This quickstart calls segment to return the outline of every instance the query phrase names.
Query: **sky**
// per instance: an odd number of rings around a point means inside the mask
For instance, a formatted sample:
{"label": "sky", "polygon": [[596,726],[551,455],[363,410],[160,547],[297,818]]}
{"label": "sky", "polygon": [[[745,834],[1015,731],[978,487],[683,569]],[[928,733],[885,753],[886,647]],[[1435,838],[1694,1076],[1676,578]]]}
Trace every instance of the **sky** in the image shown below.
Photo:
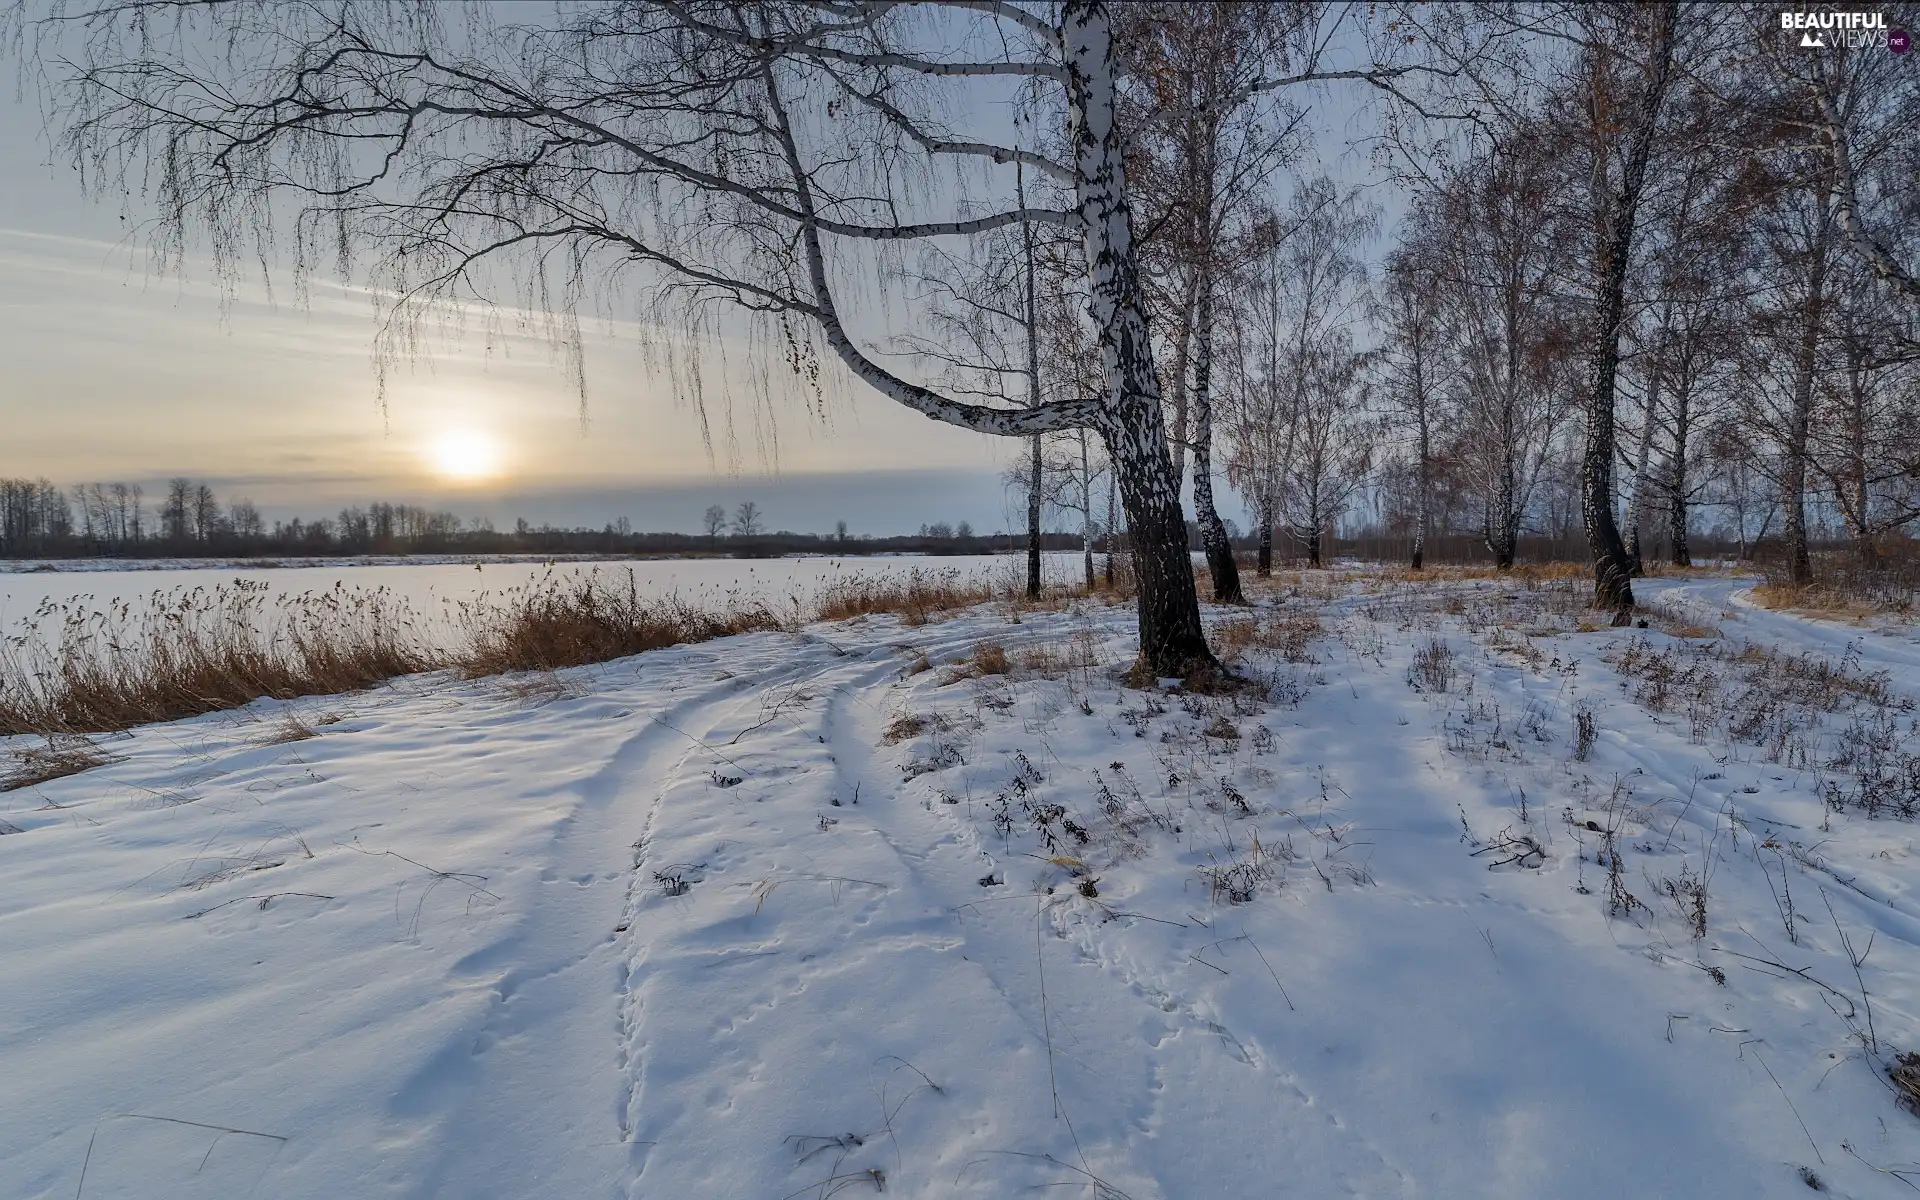
{"label": "sky", "polygon": [[[87,200],[70,170],[50,154],[37,107],[7,89],[0,101],[0,413],[0,477],[47,477],[63,485],[96,481],[144,482],[151,496],[173,475],[208,480],[224,499],[251,498],[269,519],[316,516],[377,499],[448,509],[468,518],[598,527],[625,516],[635,529],[696,531],[706,506],[755,500],[775,528],[825,532],[844,519],[854,534],[909,533],[925,523],[966,521],[983,532],[1024,525],[1024,506],[1001,482],[1019,447],[930,421],[864,388],[830,389],[821,410],[753,402],[740,387],[708,386],[704,414],[672,385],[634,326],[591,326],[586,333],[587,401],[540,336],[475,334],[439,342],[429,356],[394,368],[380,402],[373,349],[379,323],[366,293],[324,281],[300,304],[281,275],[271,291],[256,275],[225,296],[198,259],[180,276],[149,272],[136,226],[145,213]],[[1347,150],[1356,115],[1341,108],[1320,118],[1320,158],[1351,178],[1364,172]],[[1224,514],[1244,520],[1229,494]]]}

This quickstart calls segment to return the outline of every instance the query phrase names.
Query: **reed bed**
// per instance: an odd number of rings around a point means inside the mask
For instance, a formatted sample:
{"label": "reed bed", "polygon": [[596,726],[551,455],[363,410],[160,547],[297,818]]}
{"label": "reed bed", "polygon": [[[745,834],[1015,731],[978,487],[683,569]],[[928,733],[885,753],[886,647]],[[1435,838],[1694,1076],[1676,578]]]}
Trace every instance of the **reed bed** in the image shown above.
{"label": "reed bed", "polygon": [[816,596],[795,595],[778,605],[735,591],[709,604],[642,596],[630,569],[623,577],[611,572],[551,573],[528,585],[449,604],[430,618],[385,588],[334,587],[288,598],[250,581],[153,593],[142,603],[118,601],[96,608],[88,596],[43,604],[23,627],[0,641],[0,736],[30,734],[63,739],[236,708],[257,699],[336,694],[427,671],[452,670],[468,678],[513,672],[549,672],[737,634],[795,628],[808,622],[891,612],[914,626],[1010,592],[954,571],[913,571],[901,576],[853,576],[834,582]]}
{"label": "reed bed", "polygon": [[263,697],[283,698],[358,690],[400,675],[433,669],[443,663],[408,606],[385,589],[353,589],[343,585],[291,598],[272,596],[266,584],[239,580],[231,584],[157,592],[140,605],[120,600],[95,610],[84,596],[59,604],[44,602],[24,631],[0,642],[0,734],[38,733],[50,736],[104,732],[237,707]]}

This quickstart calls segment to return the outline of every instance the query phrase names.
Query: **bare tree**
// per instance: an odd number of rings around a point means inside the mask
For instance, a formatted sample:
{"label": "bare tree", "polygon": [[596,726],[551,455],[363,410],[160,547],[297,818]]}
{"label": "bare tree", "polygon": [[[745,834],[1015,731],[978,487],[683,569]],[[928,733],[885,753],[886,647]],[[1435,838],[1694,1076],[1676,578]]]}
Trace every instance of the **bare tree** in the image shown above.
{"label": "bare tree", "polygon": [[[1240,375],[1228,412],[1229,476],[1261,523],[1259,571],[1270,571],[1272,524],[1285,515],[1302,535],[1337,513],[1357,483],[1346,445],[1358,415],[1345,409],[1364,397],[1359,359],[1354,350],[1351,327],[1367,309],[1366,266],[1358,251],[1376,227],[1378,212],[1322,176],[1296,184],[1282,213],[1268,218],[1274,227],[1265,240],[1261,264],[1252,269],[1256,295],[1250,299],[1254,332],[1239,339]],[[1318,562],[1315,539],[1309,550]]]}
{"label": "bare tree", "polygon": [[1583,104],[1580,140],[1587,159],[1592,242],[1588,267],[1592,288],[1584,404],[1585,447],[1582,459],[1582,510],[1595,571],[1595,606],[1614,609],[1621,623],[1634,604],[1627,553],[1615,517],[1613,480],[1615,451],[1614,423],[1621,336],[1628,317],[1626,290],[1641,200],[1673,68],[1678,4],[1669,1],[1641,4],[1596,4],[1580,11],[1587,40],[1579,53],[1579,82]]}
{"label": "bare tree", "polygon": [[246,540],[259,540],[265,536],[265,523],[256,505],[250,499],[243,498],[234,500],[229,506],[226,524],[237,539]]}
{"label": "bare tree", "polygon": [[1872,567],[1877,560],[1876,539],[1920,517],[1920,362],[1901,355],[1888,331],[1905,332],[1902,323],[1891,315],[1897,291],[1867,263],[1855,259],[1843,265],[1832,290],[1831,321],[1834,363],[1821,380],[1810,430],[1809,463],[1838,508],[1861,566]]}
{"label": "bare tree", "polygon": [[1162,283],[1152,293],[1173,347],[1165,388],[1172,401],[1175,468],[1179,474],[1189,451],[1194,459],[1193,497],[1217,603],[1245,603],[1231,546],[1213,497],[1214,345],[1227,276],[1257,259],[1274,225],[1264,219],[1264,198],[1273,174],[1299,153],[1303,111],[1284,96],[1256,85],[1289,69],[1296,41],[1314,27],[1319,17],[1311,6],[1253,5],[1212,0],[1207,3],[1130,5],[1124,40],[1133,110],[1139,128],[1130,145],[1144,192],[1153,198],[1147,214],[1155,233],[1144,251]]}
{"label": "bare tree", "polygon": [[726,530],[729,524],[726,509],[721,505],[715,504],[707,507],[703,515],[703,528],[708,538],[711,547],[717,548],[718,539]]}
{"label": "bare tree", "polygon": [[735,536],[745,538],[756,536],[763,531],[763,517],[758,505],[753,501],[749,500],[741,503],[736,509],[732,519],[732,529]]}
{"label": "bare tree", "polygon": [[[506,273],[531,305],[559,314],[555,332],[578,366],[580,300],[630,286],[692,336],[714,329],[723,309],[746,310],[790,338],[803,383],[818,380],[816,345],[860,382],[935,420],[1002,437],[1090,427],[1107,442],[1133,535],[1143,667],[1164,676],[1213,667],[1201,627],[1140,285],[1109,9],[1097,0],[1069,0],[1048,12],[1001,0],[983,4],[633,3],[546,13],[497,5],[461,10],[473,28],[448,35],[449,7],[289,8],[267,5],[157,7],[141,0],[115,0],[72,14],[73,57],[41,56],[56,85],[68,149],[105,187],[153,174],[161,247],[177,255],[190,234],[204,234],[223,273],[263,250],[275,215],[294,209],[295,272],[369,256],[378,294],[396,297],[386,345],[403,353],[434,306],[468,301]],[[960,401],[892,371],[864,346],[843,306],[903,245],[972,236],[1031,222],[1067,227],[1084,237],[1091,322],[1100,340],[1102,391],[1022,410]],[[966,110],[965,99],[1025,81],[1042,90],[1059,157],[951,129],[936,114]],[[1014,162],[1050,193],[1023,207],[1006,199]],[[1390,86],[1400,69],[1347,72]],[[162,20],[179,22],[178,36],[153,36]],[[956,203],[962,180],[981,194]]]}
{"label": "bare tree", "polygon": [[1435,435],[1441,398],[1449,383],[1448,347],[1442,302],[1439,259],[1444,235],[1430,210],[1417,210],[1403,226],[1398,247],[1387,259],[1382,287],[1376,300],[1375,315],[1385,337],[1382,352],[1383,397],[1391,407],[1390,423],[1404,429],[1411,442],[1413,513],[1410,565],[1415,572],[1423,569],[1425,546],[1432,526]]}
{"label": "bare tree", "polygon": [[192,537],[192,510],[194,495],[194,482],[181,476],[168,480],[167,492],[160,511],[161,538],[176,548],[184,546]]}
{"label": "bare tree", "polygon": [[[1762,31],[1757,44],[1782,87],[1792,110],[1782,115],[1795,126],[1815,136],[1826,160],[1838,226],[1865,268],[1913,307],[1920,307],[1920,275],[1901,252],[1899,227],[1911,227],[1914,210],[1912,182],[1920,161],[1911,133],[1920,121],[1920,81],[1902,56],[1887,53],[1883,45],[1835,45],[1818,54],[1799,53],[1769,31]],[[1770,24],[1772,11],[1756,14]],[[1903,24],[1897,11],[1893,24]]]}

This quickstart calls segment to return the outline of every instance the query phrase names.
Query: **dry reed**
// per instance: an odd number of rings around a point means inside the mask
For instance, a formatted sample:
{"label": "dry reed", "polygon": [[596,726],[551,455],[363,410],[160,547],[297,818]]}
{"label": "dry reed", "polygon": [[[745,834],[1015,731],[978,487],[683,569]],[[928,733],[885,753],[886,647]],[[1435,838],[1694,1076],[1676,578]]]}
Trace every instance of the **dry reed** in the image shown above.
{"label": "dry reed", "polygon": [[892,612],[912,626],[995,598],[995,588],[952,571],[914,570],[903,576],[854,576],[834,582],[810,605],[796,598],[788,611],[736,594],[707,609],[678,597],[644,598],[634,579],[587,572],[543,579],[503,592],[449,605],[438,629],[387,589],[356,589],[340,584],[321,592],[275,597],[265,584],[247,581],[154,593],[142,603],[115,601],[97,610],[84,598],[42,604],[23,629],[0,642],[0,736],[31,734],[65,738],[237,708],[258,699],[337,694],[364,689],[403,675],[450,668],[469,678],[513,672],[544,673],[737,634],[797,627],[806,622]]}

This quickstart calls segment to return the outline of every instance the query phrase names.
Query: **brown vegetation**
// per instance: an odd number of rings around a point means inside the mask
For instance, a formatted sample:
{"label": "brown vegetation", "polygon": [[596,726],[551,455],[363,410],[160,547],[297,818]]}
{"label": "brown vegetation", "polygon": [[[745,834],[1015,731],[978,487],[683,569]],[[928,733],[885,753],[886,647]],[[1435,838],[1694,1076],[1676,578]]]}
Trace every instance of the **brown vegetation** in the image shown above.
{"label": "brown vegetation", "polygon": [[1920,545],[1902,538],[1899,542],[1890,541],[1869,560],[1854,552],[1829,552],[1812,555],[1810,577],[1806,582],[1794,583],[1786,561],[1772,561],[1764,564],[1765,581],[1754,589],[1754,598],[1763,606],[1777,610],[1803,612],[1829,618],[1857,620],[1888,616],[1913,621],[1920,612]]}
{"label": "brown vegetation", "polygon": [[[516,672],[535,672],[539,678],[514,692],[523,699],[557,698],[552,672],[680,644],[889,612],[911,626],[996,598],[992,585],[964,580],[958,572],[913,571],[902,577],[853,576],[831,585],[810,609],[797,602],[790,612],[743,601],[708,610],[676,597],[645,599],[630,576],[585,572],[542,580],[449,607],[451,643],[390,591],[341,586],[295,597],[273,597],[265,584],[246,582],[153,594],[143,605],[120,601],[99,612],[78,601],[42,607],[34,621],[45,633],[16,636],[0,644],[0,737],[29,733],[58,737],[111,731],[239,707],[257,699],[336,694],[370,687],[398,676],[450,668],[469,678]],[[267,737],[280,742],[312,736],[308,724],[289,714]],[[1006,673],[1004,647],[995,664],[989,647],[972,667],[982,673]],[[1042,607],[1065,602],[1063,593],[1042,598]]]}
{"label": "brown vegetation", "polygon": [[265,584],[237,581],[233,584],[156,594],[141,609],[121,600],[98,612],[77,603],[43,607],[38,617],[58,621],[58,641],[15,637],[0,647],[0,735],[24,733],[59,735],[120,730],[147,723],[233,708],[263,697],[284,698],[345,692],[442,665],[442,658],[425,648],[410,610],[385,589],[350,590],[342,586],[277,602],[282,619],[271,625],[264,614],[270,598]]}

